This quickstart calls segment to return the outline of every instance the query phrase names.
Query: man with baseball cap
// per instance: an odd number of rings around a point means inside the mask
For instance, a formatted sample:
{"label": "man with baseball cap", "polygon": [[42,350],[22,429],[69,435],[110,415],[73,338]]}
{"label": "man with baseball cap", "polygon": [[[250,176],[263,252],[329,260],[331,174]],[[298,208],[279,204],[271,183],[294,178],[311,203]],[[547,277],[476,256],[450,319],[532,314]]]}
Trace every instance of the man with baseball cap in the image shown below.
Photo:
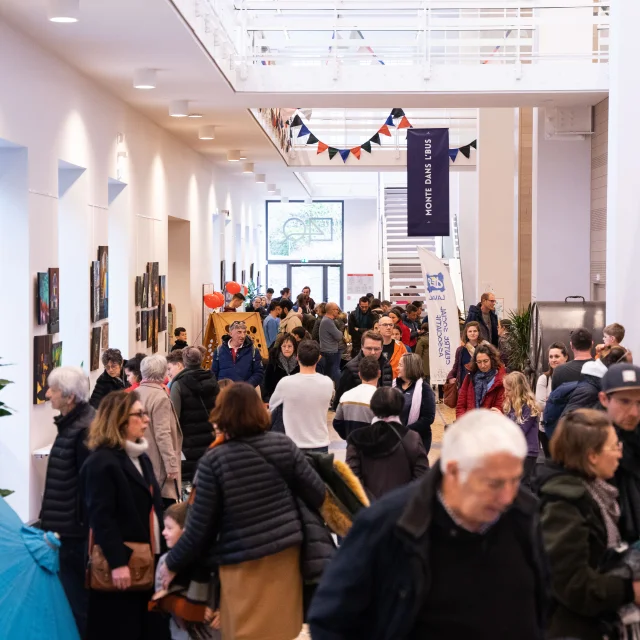
{"label": "man with baseball cap", "polygon": [[640,367],[625,363],[612,365],[602,379],[602,388],[599,398],[616,430],[623,453],[614,481],[620,493],[619,502],[621,510],[620,531],[623,538],[629,542],[637,542],[640,536]]}

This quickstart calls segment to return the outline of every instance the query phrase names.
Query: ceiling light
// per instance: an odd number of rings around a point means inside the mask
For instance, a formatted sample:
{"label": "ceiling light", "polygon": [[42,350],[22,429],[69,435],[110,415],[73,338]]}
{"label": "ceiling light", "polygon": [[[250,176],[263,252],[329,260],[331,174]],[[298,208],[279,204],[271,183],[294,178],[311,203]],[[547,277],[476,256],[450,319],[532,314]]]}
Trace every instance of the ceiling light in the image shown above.
{"label": "ceiling light", "polygon": [[79,5],[79,0],[49,0],[48,5],[48,16],[50,21],[58,23],[73,23],[78,21],[80,12]]}
{"label": "ceiling light", "polygon": [[281,202],[284,203],[288,203],[289,201],[289,197],[283,196],[281,198]]}
{"label": "ceiling light", "polygon": [[212,125],[207,125],[199,128],[199,132],[198,135],[200,140],[215,140],[215,127]]}
{"label": "ceiling light", "polygon": [[243,173],[246,174],[250,174],[254,173],[254,163],[245,163],[243,166]]}
{"label": "ceiling light", "polygon": [[281,196],[281,189],[276,189],[274,192],[274,196],[279,197]]}
{"label": "ceiling light", "polygon": [[240,151],[234,150],[228,152],[227,156],[227,160],[230,162],[237,162],[241,160],[241,155]]}
{"label": "ceiling light", "polygon": [[244,152],[240,151],[240,160],[247,160],[247,156],[246,152]]}
{"label": "ceiling light", "polygon": [[139,89],[156,89],[156,70],[148,68],[141,68],[134,70],[133,83],[134,88]]}
{"label": "ceiling light", "polygon": [[187,117],[192,118],[202,118],[203,116],[203,114],[197,113],[191,113],[187,115],[189,116]]}
{"label": "ceiling light", "polygon": [[274,184],[268,184],[267,187],[267,192],[270,194],[274,194],[276,191],[276,185]]}
{"label": "ceiling light", "polygon": [[255,177],[255,182],[259,184],[265,183],[266,181],[266,175],[264,174],[256,174]]}
{"label": "ceiling light", "polygon": [[189,112],[188,100],[176,100],[171,102],[170,101],[169,112],[170,116],[175,117],[187,117]]}

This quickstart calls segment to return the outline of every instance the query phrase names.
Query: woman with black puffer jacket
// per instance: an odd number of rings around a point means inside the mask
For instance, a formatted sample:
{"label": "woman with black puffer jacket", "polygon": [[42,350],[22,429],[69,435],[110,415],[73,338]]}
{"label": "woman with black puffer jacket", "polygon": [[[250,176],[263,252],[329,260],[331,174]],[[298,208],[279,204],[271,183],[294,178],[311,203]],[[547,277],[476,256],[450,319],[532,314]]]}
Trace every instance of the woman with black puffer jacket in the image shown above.
{"label": "woman with black puffer jacket", "polygon": [[226,441],[206,452],[198,466],[195,497],[183,535],[167,556],[164,583],[166,588],[176,574],[196,562],[219,567],[221,611],[221,626],[223,637],[247,640],[286,640],[298,637],[303,623],[303,583],[301,569],[301,553],[303,530],[298,501],[315,512],[323,506],[326,485],[293,442],[283,434],[268,432],[270,421],[269,415],[253,387],[245,383],[236,383],[222,390],[210,418]]}

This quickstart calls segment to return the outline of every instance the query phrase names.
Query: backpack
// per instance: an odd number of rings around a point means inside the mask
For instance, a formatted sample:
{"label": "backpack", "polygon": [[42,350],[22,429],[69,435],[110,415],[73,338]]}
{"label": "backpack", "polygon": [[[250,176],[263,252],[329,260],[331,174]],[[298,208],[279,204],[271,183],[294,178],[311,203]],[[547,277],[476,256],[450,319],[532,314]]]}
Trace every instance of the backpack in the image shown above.
{"label": "backpack", "polygon": [[573,392],[577,387],[579,383],[578,381],[572,381],[561,384],[558,388],[553,390],[546,402],[543,418],[543,424],[545,433],[550,440],[560,418],[569,402],[571,396]]}

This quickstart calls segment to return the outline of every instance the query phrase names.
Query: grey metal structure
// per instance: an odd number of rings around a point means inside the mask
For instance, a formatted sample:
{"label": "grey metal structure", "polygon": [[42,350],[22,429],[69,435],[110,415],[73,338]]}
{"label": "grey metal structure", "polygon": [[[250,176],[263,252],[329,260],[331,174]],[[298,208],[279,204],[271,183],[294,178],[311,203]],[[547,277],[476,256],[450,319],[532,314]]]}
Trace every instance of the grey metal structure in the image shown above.
{"label": "grey metal structure", "polygon": [[602,343],[606,314],[606,302],[585,302],[583,297],[580,301],[572,301],[576,298],[568,298],[563,302],[537,302],[532,305],[531,322],[530,353],[530,368],[532,379],[536,380],[548,367],[547,355],[549,346],[555,342],[563,342],[569,348],[571,332],[576,329],[582,327],[592,331],[595,344]]}

